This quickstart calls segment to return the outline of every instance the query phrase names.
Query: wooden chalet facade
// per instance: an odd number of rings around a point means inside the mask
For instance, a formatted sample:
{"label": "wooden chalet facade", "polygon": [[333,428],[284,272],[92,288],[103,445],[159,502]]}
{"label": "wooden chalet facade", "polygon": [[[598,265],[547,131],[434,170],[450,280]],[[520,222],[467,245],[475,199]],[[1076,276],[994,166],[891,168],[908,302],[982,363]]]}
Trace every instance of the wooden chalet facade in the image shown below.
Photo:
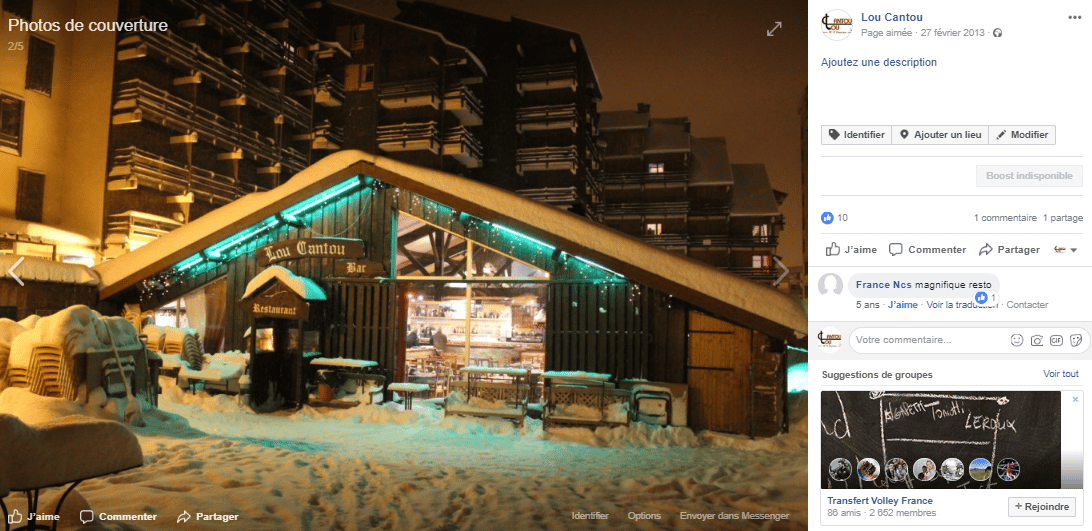
{"label": "wooden chalet facade", "polygon": [[[375,361],[390,369],[404,366],[407,294],[414,282],[457,283],[477,276],[480,265],[471,269],[476,249],[499,253],[549,274],[534,281],[546,286],[545,369],[604,372],[616,377],[689,384],[690,427],[765,436],[777,433],[785,427],[785,352],[788,343],[802,344],[806,329],[806,315],[801,303],[777,291],[659,249],[575,215],[469,179],[356,151],[343,151],[325,158],[276,189],[242,198],[120,258],[94,267],[102,279],[103,311],[139,301],[144,309],[157,307],[196,289],[223,286],[225,349],[242,349],[250,315],[236,307],[248,283],[262,270],[260,250],[274,242],[334,237],[361,241],[365,260],[374,264],[364,275],[350,274],[344,259],[326,256],[285,259],[277,264],[320,285],[328,298],[316,318],[322,321],[320,345],[325,355]],[[405,215],[453,238],[465,239],[462,273],[437,266],[433,277],[407,278],[396,264],[398,220]],[[484,277],[479,282],[508,282]]]}

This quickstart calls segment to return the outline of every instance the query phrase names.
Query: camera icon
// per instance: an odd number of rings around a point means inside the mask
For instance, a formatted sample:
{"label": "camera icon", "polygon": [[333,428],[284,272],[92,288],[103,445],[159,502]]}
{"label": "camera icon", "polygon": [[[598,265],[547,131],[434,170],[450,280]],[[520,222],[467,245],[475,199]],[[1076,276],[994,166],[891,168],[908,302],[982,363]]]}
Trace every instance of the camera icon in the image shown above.
{"label": "camera icon", "polygon": [[1031,346],[1043,346],[1043,336],[1041,335],[1033,335],[1031,339]]}

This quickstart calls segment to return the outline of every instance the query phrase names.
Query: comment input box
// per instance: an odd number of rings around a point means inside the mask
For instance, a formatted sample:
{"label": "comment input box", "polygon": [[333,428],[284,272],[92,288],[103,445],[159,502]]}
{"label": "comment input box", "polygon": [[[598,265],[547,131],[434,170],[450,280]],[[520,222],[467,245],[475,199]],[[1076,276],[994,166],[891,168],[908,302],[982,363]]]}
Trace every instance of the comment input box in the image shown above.
{"label": "comment input box", "polygon": [[963,328],[870,328],[856,328],[849,337],[852,350],[865,354],[1023,354],[1027,355],[1076,354],[1084,352],[1088,347],[1088,332],[1080,328],[1062,327]]}

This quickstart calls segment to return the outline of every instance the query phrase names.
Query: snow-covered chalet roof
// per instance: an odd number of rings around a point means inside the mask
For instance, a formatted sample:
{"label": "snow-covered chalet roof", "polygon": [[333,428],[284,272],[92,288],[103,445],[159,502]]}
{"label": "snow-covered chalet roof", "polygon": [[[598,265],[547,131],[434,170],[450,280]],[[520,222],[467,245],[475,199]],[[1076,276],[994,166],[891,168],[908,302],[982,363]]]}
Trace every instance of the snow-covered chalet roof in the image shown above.
{"label": "snow-covered chalet roof", "polygon": [[280,281],[304,300],[316,300],[323,301],[327,300],[325,293],[314,281],[308,278],[299,276],[282,266],[270,266],[255,276],[247,285],[241,299],[247,299],[275,279]]}
{"label": "snow-covered chalet roof", "polygon": [[101,298],[108,298],[206,248],[301,201],[357,175],[370,176],[400,188],[404,188],[468,214],[506,226],[553,245],[566,252],[592,260],[631,279],[671,295],[705,311],[778,338],[797,340],[806,336],[807,316],[802,302],[778,290],[658,248],[580,216],[471,179],[355,150],[344,150],[325,157],[275,189],[242,197],[140,248],[93,268],[102,278]]}

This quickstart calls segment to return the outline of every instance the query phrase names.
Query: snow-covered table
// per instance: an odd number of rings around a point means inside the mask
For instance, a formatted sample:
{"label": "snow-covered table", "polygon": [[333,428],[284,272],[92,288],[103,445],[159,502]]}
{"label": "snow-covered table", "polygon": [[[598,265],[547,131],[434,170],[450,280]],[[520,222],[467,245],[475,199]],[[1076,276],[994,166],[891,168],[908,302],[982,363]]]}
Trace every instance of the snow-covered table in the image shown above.
{"label": "snow-covered table", "polygon": [[[85,480],[116,473],[143,465],[143,455],[137,438],[128,427],[116,421],[102,420],[80,415],[55,418],[31,425],[11,414],[0,414],[0,491],[0,506],[6,519],[10,513],[2,499],[11,491],[26,492],[30,522],[20,529],[51,529],[36,521],[36,515],[58,514],[65,499],[78,484]],[[63,486],[69,484],[51,513],[39,511],[38,502],[40,489]],[[55,519],[52,529],[56,529]]]}
{"label": "snow-covered table", "polygon": [[[323,384],[335,389],[347,379],[355,379],[363,389],[369,389],[368,393],[371,404],[376,404],[383,401],[383,387],[386,381],[385,376],[372,372],[378,368],[378,362],[370,360],[363,360],[343,358],[335,358],[317,357],[310,360],[309,364],[318,380]],[[373,382],[370,386],[368,382]]]}
{"label": "snow-covered table", "polygon": [[629,421],[629,413],[631,394],[628,390],[618,389],[609,381],[610,375],[601,373],[592,373],[577,371],[548,371],[543,373],[545,404],[543,408],[543,428],[547,429],[553,424],[584,425],[627,425]]}
{"label": "snow-covered table", "polygon": [[392,383],[388,385],[388,389],[395,392],[400,392],[405,394],[404,410],[412,410],[412,401],[414,393],[428,391],[430,387],[426,384],[410,383],[401,382],[399,383]]}
{"label": "snow-covered table", "polygon": [[[468,366],[460,369],[460,374],[466,376],[465,380],[456,381],[451,384],[452,392],[445,400],[445,415],[461,415],[483,417],[498,417],[513,420],[517,427],[522,427],[526,413],[529,388],[530,369],[521,368]],[[511,378],[510,382],[490,382],[485,380],[497,377]]]}

